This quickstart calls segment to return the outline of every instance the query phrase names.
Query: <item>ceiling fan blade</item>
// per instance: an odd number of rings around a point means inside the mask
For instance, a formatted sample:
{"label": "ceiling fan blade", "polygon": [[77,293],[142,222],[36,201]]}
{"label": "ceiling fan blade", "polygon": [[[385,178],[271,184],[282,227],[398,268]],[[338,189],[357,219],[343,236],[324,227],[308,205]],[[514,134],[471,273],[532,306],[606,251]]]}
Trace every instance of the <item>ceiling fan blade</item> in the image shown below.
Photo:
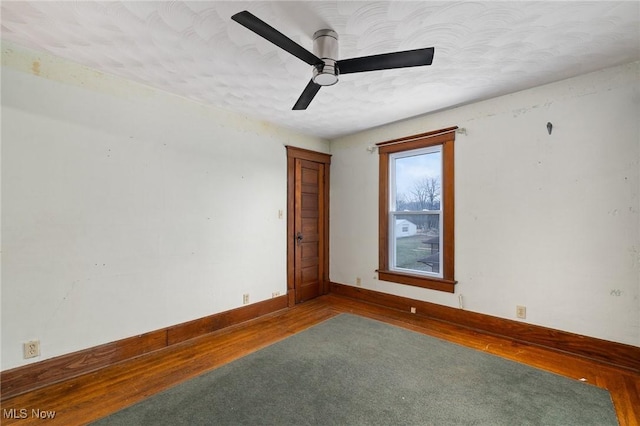
{"label": "ceiling fan blade", "polygon": [[321,86],[310,80],[292,109],[293,110],[305,110],[311,102],[319,90],[320,90]]}
{"label": "ceiling fan blade", "polygon": [[429,65],[432,63],[434,54],[434,47],[426,48],[384,54],[341,60],[337,63],[340,74],[345,74],[370,71]]}
{"label": "ceiling fan blade", "polygon": [[310,65],[319,65],[325,63],[312,53],[252,14],[247,11],[241,11],[230,18],[286,51],[297,57]]}

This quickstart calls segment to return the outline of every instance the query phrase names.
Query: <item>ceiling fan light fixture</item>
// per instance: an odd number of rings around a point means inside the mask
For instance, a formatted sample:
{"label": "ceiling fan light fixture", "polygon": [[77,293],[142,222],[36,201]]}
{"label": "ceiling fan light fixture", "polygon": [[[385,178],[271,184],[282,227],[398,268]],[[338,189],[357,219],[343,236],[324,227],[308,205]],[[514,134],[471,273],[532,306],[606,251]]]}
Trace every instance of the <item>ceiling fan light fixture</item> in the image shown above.
{"label": "ceiling fan light fixture", "polygon": [[314,67],[313,72],[313,76],[312,78],[315,83],[321,86],[330,86],[336,84],[338,81],[338,71],[334,61],[324,59],[326,60],[324,66]]}
{"label": "ceiling fan light fixture", "polygon": [[313,82],[321,86],[330,86],[337,83],[339,73],[336,62],[338,55],[338,36],[335,31],[328,29],[324,29],[315,32],[313,36],[313,50],[315,55],[321,59],[324,63],[313,67],[313,74],[312,78]]}
{"label": "ceiling fan light fixture", "polygon": [[349,74],[372,71],[429,65],[433,62],[434,47],[388,53],[338,60],[338,36],[335,31],[328,29],[316,31],[313,37],[313,54],[309,51],[268,24],[246,10],[234,14],[231,19],[313,67],[313,76],[294,105],[292,110],[306,110],[309,105],[322,86],[329,86],[337,83],[339,74]]}

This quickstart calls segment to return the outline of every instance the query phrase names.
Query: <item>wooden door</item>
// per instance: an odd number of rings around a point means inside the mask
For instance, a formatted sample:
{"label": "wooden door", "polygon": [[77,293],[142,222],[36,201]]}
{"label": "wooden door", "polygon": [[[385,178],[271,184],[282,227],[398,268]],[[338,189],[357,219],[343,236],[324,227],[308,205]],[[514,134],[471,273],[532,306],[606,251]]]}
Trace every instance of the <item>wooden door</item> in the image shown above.
{"label": "wooden door", "polygon": [[289,204],[288,257],[289,281],[288,285],[289,301],[290,305],[308,300],[328,292],[328,199],[329,155],[288,147],[289,163]]}
{"label": "wooden door", "polygon": [[295,224],[294,228],[295,238],[294,256],[295,302],[299,303],[316,297],[323,293],[323,278],[322,274],[323,252],[323,243],[322,239],[323,227],[321,210],[322,204],[324,165],[320,163],[296,159],[295,166],[295,172],[296,186],[294,204]]}

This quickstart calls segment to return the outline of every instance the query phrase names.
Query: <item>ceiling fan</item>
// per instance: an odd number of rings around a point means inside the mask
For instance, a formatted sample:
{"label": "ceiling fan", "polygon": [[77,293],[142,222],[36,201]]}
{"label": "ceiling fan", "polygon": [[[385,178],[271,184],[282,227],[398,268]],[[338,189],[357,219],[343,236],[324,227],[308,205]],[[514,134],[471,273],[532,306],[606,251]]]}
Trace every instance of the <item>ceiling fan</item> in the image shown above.
{"label": "ceiling fan", "polygon": [[305,110],[322,86],[329,86],[337,83],[340,74],[346,74],[370,71],[429,65],[433,62],[434,51],[433,47],[339,60],[338,59],[338,35],[334,30],[324,29],[315,32],[313,38],[313,54],[277,30],[247,11],[242,11],[232,16],[233,20],[286,51],[299,58],[313,67],[313,76],[292,109],[297,110]]}

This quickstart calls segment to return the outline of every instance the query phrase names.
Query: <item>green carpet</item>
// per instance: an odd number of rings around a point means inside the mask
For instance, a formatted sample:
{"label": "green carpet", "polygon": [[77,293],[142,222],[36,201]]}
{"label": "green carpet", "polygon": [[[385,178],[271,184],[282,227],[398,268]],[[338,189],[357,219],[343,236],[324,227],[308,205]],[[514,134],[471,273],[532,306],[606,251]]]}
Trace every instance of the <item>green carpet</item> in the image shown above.
{"label": "green carpet", "polygon": [[353,315],[342,314],[291,337],[147,399],[95,423],[101,425],[456,425],[618,425],[609,392],[597,387],[387,324]]}

